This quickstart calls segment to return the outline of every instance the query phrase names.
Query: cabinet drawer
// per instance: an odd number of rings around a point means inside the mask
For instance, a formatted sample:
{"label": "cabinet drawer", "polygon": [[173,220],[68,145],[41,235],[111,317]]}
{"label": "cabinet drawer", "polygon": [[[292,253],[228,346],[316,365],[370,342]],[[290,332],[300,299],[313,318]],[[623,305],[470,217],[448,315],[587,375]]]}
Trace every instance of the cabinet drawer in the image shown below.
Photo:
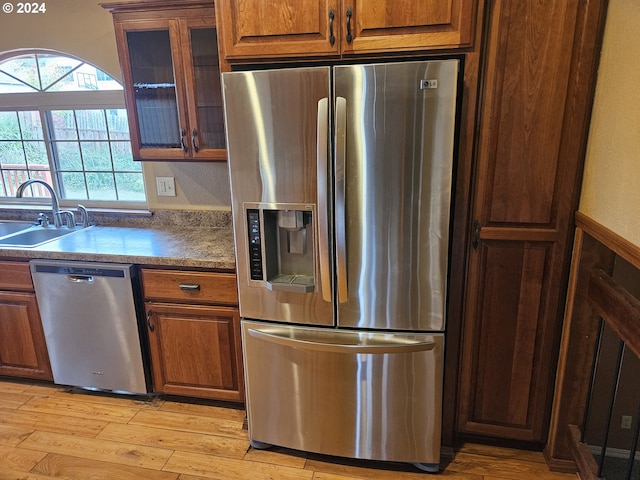
{"label": "cabinet drawer", "polygon": [[141,274],[143,289],[145,299],[180,301],[233,305],[238,303],[236,279],[235,274],[196,272],[142,269]]}
{"label": "cabinet drawer", "polygon": [[33,285],[28,262],[0,261],[0,290],[20,290],[33,291]]}

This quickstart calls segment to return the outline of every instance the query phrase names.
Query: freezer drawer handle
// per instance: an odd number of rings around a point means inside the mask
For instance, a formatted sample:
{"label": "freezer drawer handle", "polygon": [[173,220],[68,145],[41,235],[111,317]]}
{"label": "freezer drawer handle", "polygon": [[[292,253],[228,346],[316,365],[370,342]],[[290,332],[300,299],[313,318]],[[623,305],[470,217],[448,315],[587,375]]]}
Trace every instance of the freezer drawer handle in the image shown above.
{"label": "freezer drawer handle", "polygon": [[367,345],[351,345],[327,343],[301,339],[298,338],[294,339],[287,336],[282,336],[276,333],[263,331],[249,328],[248,332],[252,337],[273,343],[293,348],[298,348],[306,350],[314,350],[327,352],[357,354],[377,354],[406,353],[422,351],[430,351],[435,347],[435,343],[431,341],[419,341],[403,339],[399,338],[391,342],[383,344]]}

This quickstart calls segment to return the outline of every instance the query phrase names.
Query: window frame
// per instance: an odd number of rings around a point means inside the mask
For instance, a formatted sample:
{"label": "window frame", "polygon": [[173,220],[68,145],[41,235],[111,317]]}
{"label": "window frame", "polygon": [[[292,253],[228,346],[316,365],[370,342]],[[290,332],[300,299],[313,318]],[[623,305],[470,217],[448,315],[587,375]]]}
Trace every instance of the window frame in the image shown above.
{"label": "window frame", "polygon": [[[96,208],[110,210],[139,210],[148,208],[148,195],[145,178],[143,161],[141,163],[141,173],[145,187],[145,201],[120,201],[81,199],[68,199],[60,198],[57,172],[55,168],[51,141],[46,122],[46,112],[58,110],[125,109],[124,89],[120,90],[72,91],[46,91],[7,93],[0,93],[0,111],[38,111],[41,121],[44,141],[52,177],[52,187],[58,196],[61,207],[71,207],[80,203],[90,208]],[[34,49],[0,53],[0,63],[21,56],[42,54],[63,56],[75,59],[101,70],[90,63],[67,53],[50,50]],[[14,206],[29,206],[33,207],[50,205],[51,201],[48,197],[26,197],[18,198],[6,196],[1,196],[2,204]]]}

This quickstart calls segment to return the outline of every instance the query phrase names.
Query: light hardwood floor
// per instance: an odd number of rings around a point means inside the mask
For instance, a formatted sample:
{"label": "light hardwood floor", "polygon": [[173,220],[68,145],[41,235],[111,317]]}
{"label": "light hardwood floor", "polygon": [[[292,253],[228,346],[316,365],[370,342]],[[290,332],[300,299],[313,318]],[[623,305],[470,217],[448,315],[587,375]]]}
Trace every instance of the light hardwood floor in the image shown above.
{"label": "light hardwood floor", "polygon": [[[347,460],[281,449],[259,451],[249,447],[247,432],[243,430],[244,410],[220,406],[190,403],[156,398],[152,399],[122,397],[0,378],[0,480],[90,479],[95,480],[202,480],[206,479],[233,480],[385,480],[425,480],[426,475],[407,465]],[[471,444],[461,446],[454,459],[445,466],[440,476],[452,480],[573,480],[577,476],[548,472],[541,453]]]}

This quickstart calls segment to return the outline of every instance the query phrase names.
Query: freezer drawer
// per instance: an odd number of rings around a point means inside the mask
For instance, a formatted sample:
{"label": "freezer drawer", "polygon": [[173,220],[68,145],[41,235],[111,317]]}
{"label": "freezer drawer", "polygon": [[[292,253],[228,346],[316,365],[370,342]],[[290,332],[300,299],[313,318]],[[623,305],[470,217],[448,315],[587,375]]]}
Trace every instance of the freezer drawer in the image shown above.
{"label": "freezer drawer", "polygon": [[439,463],[441,426],[443,354],[444,334],[391,334],[288,326],[243,320],[242,324],[249,430],[251,440],[310,452],[365,459],[434,464]]}

